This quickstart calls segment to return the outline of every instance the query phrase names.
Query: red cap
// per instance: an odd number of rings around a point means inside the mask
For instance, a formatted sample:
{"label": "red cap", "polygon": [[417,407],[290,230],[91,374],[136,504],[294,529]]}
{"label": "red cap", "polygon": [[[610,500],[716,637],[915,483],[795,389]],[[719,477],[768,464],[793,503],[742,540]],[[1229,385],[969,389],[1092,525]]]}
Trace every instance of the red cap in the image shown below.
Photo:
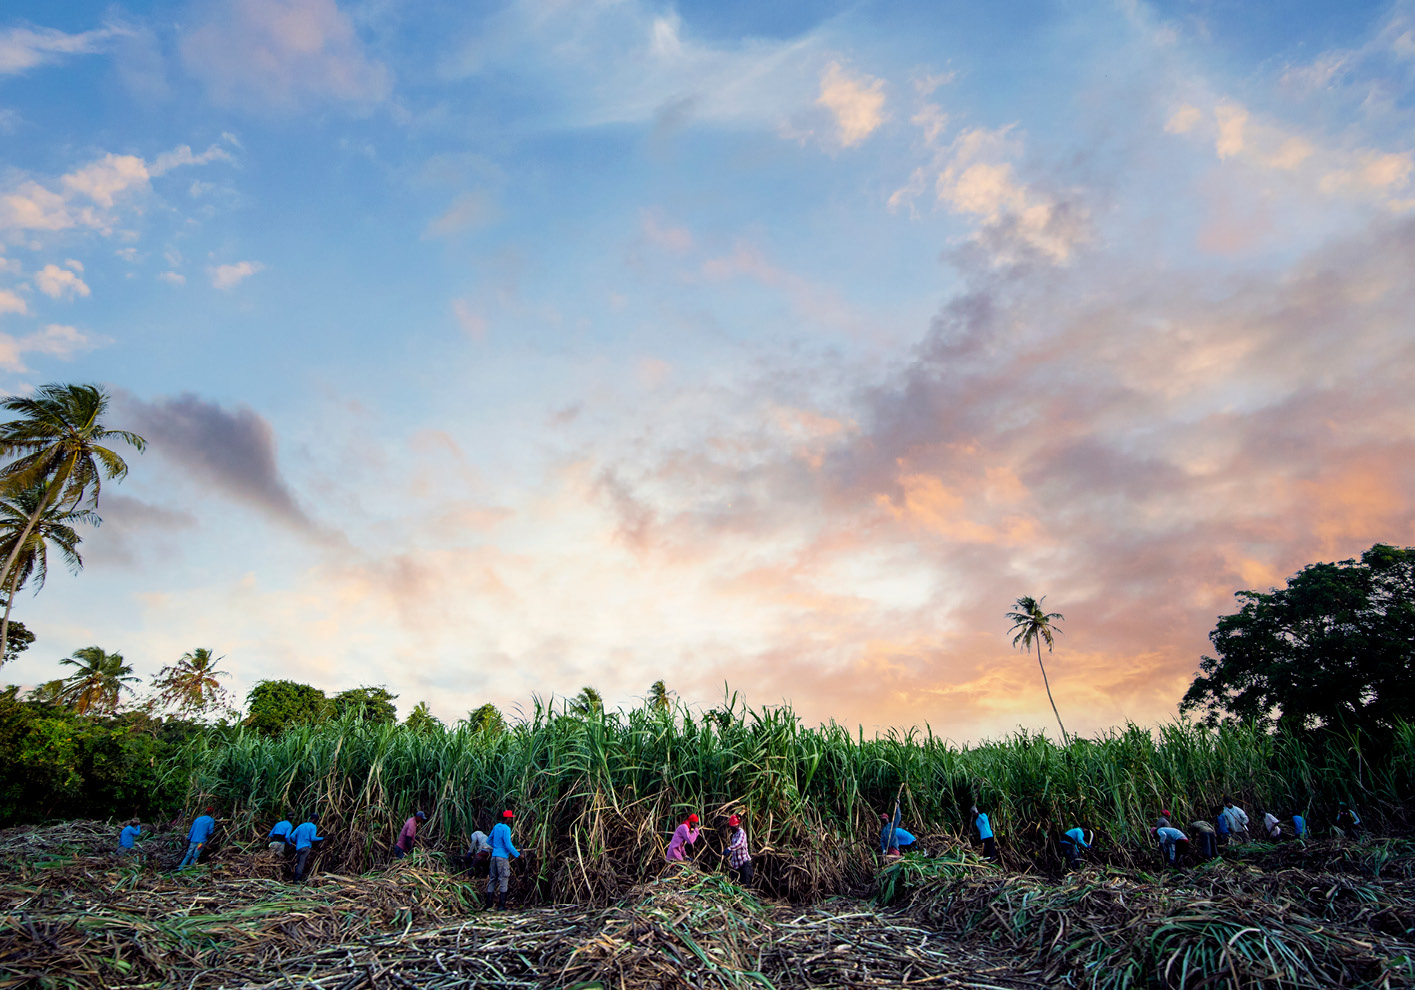
{"label": "red cap", "polygon": [[513,819],[514,817],[512,810],[504,810],[502,817],[505,819]]}
{"label": "red cap", "polygon": [[738,815],[734,814],[728,818],[728,825],[731,827],[736,827],[740,825],[740,819]]}
{"label": "red cap", "polygon": [[696,823],[700,820],[694,812],[687,817],[687,822],[692,823]]}
{"label": "red cap", "polygon": [[1170,811],[1166,809],[1162,809],[1160,813],[1161,817],[1170,818],[1174,817]]}

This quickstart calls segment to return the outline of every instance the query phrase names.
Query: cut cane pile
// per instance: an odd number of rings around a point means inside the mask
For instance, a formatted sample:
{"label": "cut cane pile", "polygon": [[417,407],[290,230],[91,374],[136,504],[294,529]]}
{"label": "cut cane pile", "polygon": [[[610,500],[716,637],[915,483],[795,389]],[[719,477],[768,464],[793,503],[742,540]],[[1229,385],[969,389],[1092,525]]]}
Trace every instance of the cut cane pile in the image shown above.
{"label": "cut cane pile", "polygon": [[1052,986],[1121,987],[1390,988],[1415,986],[1415,845],[1396,841],[1343,847],[1253,847],[1244,857],[1172,874],[1093,866],[1060,880],[998,871],[967,853],[931,859],[907,856],[880,872],[880,905],[838,897],[805,907],[760,900],[719,875],[679,866],[630,889],[609,907],[551,906],[483,913],[479,882],[446,873],[444,859],[420,854],[375,873],[358,877],[316,872],[307,885],[285,884],[277,859],[229,850],[211,865],[173,874],[180,835],[151,837],[147,846],[164,850],[156,860],[120,860],[109,851],[116,828],[96,822],[0,832],[0,987],[363,988],[615,988],[960,987],[990,990]]}

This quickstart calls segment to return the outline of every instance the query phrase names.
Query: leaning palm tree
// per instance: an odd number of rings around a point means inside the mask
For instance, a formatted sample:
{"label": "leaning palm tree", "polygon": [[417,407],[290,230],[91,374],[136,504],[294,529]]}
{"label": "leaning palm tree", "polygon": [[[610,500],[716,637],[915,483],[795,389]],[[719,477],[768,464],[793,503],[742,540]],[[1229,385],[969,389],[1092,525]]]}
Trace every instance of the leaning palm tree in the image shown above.
{"label": "leaning palm tree", "polygon": [[[0,408],[22,417],[0,425],[0,453],[16,457],[0,473],[0,478],[13,492],[44,483],[47,495],[37,503],[0,569],[0,587],[9,586],[11,572],[35,525],[51,506],[66,505],[73,511],[83,502],[96,509],[103,477],[119,481],[128,471],[126,462],[104,442],[117,439],[140,451],[146,448],[146,440],[132,432],[107,429],[100,421],[110,401],[108,393],[99,386],[48,384],[29,396],[13,396],[0,403]],[[0,664],[3,660],[8,639],[8,613],[0,623]]]}
{"label": "leaning palm tree", "polygon": [[123,691],[132,691],[126,685],[140,679],[132,674],[132,667],[126,664],[121,653],[108,653],[98,646],[77,649],[71,657],[60,660],[62,664],[77,668],[65,681],[61,700],[79,714],[85,714],[91,711],[112,712],[117,708]]}
{"label": "leaning palm tree", "polygon": [[1042,606],[1045,596],[1038,600],[1026,595],[1016,600],[1017,611],[1009,612],[1006,617],[1014,623],[1009,631],[1016,633],[1012,642],[1015,647],[1019,645],[1024,649],[1029,649],[1035,642],[1038,659],[1047,693],[1060,728],[1064,745],[1069,745],[1069,739],[1054,702],[1041,655],[1040,644],[1045,641],[1051,653],[1055,634],[1062,631],[1051,625],[1055,621],[1064,621],[1064,616],[1059,613],[1044,613]]}
{"label": "leaning palm tree", "polygon": [[182,655],[174,665],[165,667],[154,677],[152,685],[160,705],[174,708],[182,715],[200,715],[217,709],[223,706],[230,707],[226,691],[218,679],[228,674],[216,666],[225,657],[213,657],[213,651],[207,648],[198,648]]}
{"label": "leaning palm tree", "polygon": [[[34,576],[36,590],[44,586],[47,576],[47,550],[50,544],[56,547],[72,572],[76,573],[84,566],[77,548],[80,538],[70,524],[80,523],[98,526],[102,520],[91,509],[67,510],[52,504],[35,519],[35,508],[51,500],[44,484],[40,483],[14,492],[7,497],[0,497],[0,553],[14,560],[5,589],[6,601],[3,621],[7,631],[13,601],[20,588]],[[27,533],[24,543],[16,552],[22,533]]]}

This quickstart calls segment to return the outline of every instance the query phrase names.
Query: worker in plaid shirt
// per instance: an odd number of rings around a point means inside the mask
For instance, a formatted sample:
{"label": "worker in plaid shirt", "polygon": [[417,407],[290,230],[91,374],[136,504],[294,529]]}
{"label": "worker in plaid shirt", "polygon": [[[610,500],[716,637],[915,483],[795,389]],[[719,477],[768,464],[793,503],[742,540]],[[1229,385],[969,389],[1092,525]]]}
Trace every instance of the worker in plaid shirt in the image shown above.
{"label": "worker in plaid shirt", "polygon": [[736,813],[728,818],[727,829],[732,833],[726,852],[728,863],[735,880],[742,886],[750,886],[753,874],[752,860],[748,851],[747,836],[745,830],[741,825],[741,819]]}

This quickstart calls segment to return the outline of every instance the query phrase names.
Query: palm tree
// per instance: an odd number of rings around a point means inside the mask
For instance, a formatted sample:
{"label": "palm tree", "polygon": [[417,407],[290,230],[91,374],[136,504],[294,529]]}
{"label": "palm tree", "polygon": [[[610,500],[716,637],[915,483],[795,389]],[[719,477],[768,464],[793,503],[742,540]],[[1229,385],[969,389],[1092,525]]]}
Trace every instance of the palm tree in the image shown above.
{"label": "palm tree", "polygon": [[[51,506],[67,503],[71,511],[87,500],[91,508],[97,508],[102,478],[120,480],[129,470],[122,457],[102,443],[111,439],[121,440],[142,452],[147,442],[134,432],[107,429],[100,422],[111,397],[99,386],[48,384],[29,396],[13,396],[0,403],[0,407],[23,417],[0,425],[0,453],[17,457],[0,472],[0,477],[13,490],[22,490],[44,482],[46,495],[35,505],[0,569],[0,587],[9,586],[11,570],[28,542],[31,531]],[[8,639],[8,612],[0,624],[0,664],[3,660]]]}
{"label": "palm tree", "polygon": [[120,653],[108,653],[98,646],[77,649],[72,657],[61,660],[61,664],[74,666],[77,670],[66,679],[61,700],[81,715],[93,710],[112,712],[118,707],[123,690],[132,690],[126,687],[126,683],[138,681]]}
{"label": "palm tree", "polygon": [[602,713],[603,709],[603,702],[600,693],[591,686],[585,686],[574,699],[569,702],[569,711],[581,716]]}
{"label": "palm tree", "polygon": [[1055,621],[1064,621],[1064,616],[1059,613],[1044,613],[1042,606],[1045,596],[1038,600],[1027,595],[1016,600],[1017,611],[1009,612],[1006,617],[1014,623],[1010,631],[1016,633],[1012,642],[1015,648],[1019,643],[1024,650],[1036,643],[1038,660],[1047,693],[1060,727],[1064,745],[1069,745],[1069,740],[1052,697],[1039,646],[1044,639],[1048,647],[1048,652],[1052,651],[1055,633],[1062,632],[1051,625]]}
{"label": "palm tree", "polygon": [[[60,552],[70,570],[77,574],[84,564],[77,548],[80,538],[70,524],[83,523],[97,526],[102,521],[94,511],[86,509],[68,511],[52,504],[35,519],[35,512],[38,506],[50,500],[44,484],[40,483],[15,491],[7,498],[0,498],[0,551],[14,561],[5,590],[6,599],[3,623],[8,634],[9,617],[14,597],[31,576],[35,578],[36,590],[44,585],[47,575],[47,546],[52,543]],[[28,531],[25,544],[14,552],[21,533]]]}
{"label": "palm tree", "polygon": [[227,676],[227,672],[218,669],[217,664],[225,657],[213,657],[213,651],[207,648],[198,648],[181,656],[176,664],[163,668],[153,679],[152,686],[162,707],[172,706],[182,715],[198,715],[229,705],[226,692],[218,678]]}
{"label": "palm tree", "polygon": [[671,706],[670,696],[674,693],[667,689],[664,680],[658,680],[650,687],[647,701],[650,708],[659,712],[664,712],[669,710]]}

